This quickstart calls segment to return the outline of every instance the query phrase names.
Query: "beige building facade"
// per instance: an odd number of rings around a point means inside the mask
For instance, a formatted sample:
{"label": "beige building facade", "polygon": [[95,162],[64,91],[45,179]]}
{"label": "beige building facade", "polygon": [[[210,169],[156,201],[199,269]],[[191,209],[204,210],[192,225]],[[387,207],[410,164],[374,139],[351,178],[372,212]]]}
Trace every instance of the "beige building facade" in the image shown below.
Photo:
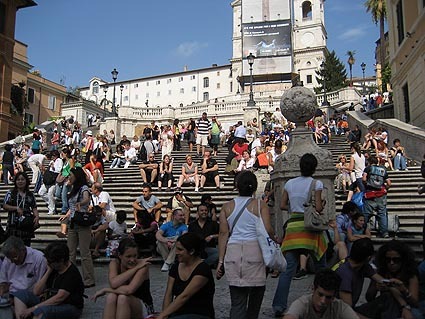
{"label": "beige building facade", "polygon": [[387,14],[389,30],[389,46],[390,62],[392,73],[391,83],[393,91],[394,111],[394,117],[406,123],[425,128],[425,35],[425,0],[387,0]]}

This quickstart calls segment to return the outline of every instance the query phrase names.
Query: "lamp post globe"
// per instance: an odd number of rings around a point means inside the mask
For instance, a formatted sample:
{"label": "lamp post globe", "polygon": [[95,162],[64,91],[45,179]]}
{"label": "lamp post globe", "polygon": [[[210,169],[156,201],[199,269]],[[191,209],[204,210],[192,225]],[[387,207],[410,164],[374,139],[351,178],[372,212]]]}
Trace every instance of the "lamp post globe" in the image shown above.
{"label": "lamp post globe", "polygon": [[250,67],[250,87],[249,100],[247,104],[248,107],[255,107],[256,103],[254,100],[253,93],[253,63],[254,65],[255,56],[251,53],[247,56],[247,60]]}
{"label": "lamp post globe", "polygon": [[112,112],[115,117],[117,114],[116,110],[115,95],[116,90],[115,83],[117,79],[118,73],[120,72],[118,72],[115,67],[112,72],[111,70],[112,78],[114,83],[113,90],[113,95],[112,108]]}

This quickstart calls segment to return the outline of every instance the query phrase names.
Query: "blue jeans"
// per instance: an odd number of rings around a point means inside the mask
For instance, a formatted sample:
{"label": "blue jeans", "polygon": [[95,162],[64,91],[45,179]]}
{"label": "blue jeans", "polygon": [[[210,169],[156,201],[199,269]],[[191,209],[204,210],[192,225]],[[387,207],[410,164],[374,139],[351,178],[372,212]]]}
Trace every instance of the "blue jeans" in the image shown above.
{"label": "blue jeans", "polygon": [[[306,253],[301,250],[291,250],[284,253],[287,262],[287,266],[286,271],[281,273],[279,277],[279,280],[274,297],[272,305],[274,311],[284,312],[288,308],[288,304],[287,306],[289,292],[292,279],[297,269],[299,261],[299,256],[301,252]],[[321,259],[317,261],[313,258],[315,266],[316,271],[322,269],[326,267],[326,254],[324,254]]]}
{"label": "blue jeans", "polygon": [[113,160],[113,161],[110,167],[111,168],[116,167],[114,166],[119,167],[120,165],[124,165],[125,163],[125,159],[124,159],[117,157]]}
{"label": "blue jeans", "polygon": [[387,197],[385,194],[384,196],[371,199],[364,199],[364,210],[363,212],[365,216],[365,220],[366,224],[367,224],[371,215],[376,211],[378,223],[379,223],[379,232],[381,236],[382,236],[388,233],[388,219],[386,206],[387,202]]}
{"label": "blue jeans", "polygon": [[[42,314],[41,318],[44,319],[77,319],[82,315],[82,310],[72,305],[68,304],[62,304],[58,305],[41,306],[34,310],[33,313],[36,316]],[[35,306],[41,302],[40,298],[29,291],[25,290],[21,290],[13,293],[13,296],[18,299],[22,302],[29,308]]]}
{"label": "blue jeans", "polygon": [[394,157],[394,169],[397,170],[405,170],[407,168],[407,164],[406,159],[405,157],[399,154]]}
{"label": "blue jeans", "polygon": [[366,189],[364,184],[362,178],[356,178],[356,180],[358,187],[362,193],[363,192],[366,190]]}
{"label": "blue jeans", "polygon": [[59,197],[61,198],[62,204],[61,213],[64,214],[68,211],[69,207],[68,202],[68,193],[70,190],[70,186],[66,185],[66,183],[62,184],[64,185],[56,185],[55,196],[55,197]]}

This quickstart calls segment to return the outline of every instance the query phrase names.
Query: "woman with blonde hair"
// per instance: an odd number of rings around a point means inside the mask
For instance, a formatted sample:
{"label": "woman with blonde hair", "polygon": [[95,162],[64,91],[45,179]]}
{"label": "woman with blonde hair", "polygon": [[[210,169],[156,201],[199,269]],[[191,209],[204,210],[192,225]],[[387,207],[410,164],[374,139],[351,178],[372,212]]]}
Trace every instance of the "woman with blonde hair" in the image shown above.
{"label": "woman with blonde hair", "polygon": [[177,182],[177,187],[180,188],[184,183],[188,183],[196,185],[195,186],[195,192],[198,192],[199,182],[198,166],[197,164],[193,162],[192,156],[189,154],[185,157],[186,161],[182,166],[182,173],[179,177],[178,184]]}

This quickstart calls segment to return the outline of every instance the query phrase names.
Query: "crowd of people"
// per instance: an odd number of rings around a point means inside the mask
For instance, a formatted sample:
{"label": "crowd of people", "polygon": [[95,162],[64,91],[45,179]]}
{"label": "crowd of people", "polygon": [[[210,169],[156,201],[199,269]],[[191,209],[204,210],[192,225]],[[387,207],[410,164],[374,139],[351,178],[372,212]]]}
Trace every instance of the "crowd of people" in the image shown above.
{"label": "crowd of people", "polygon": [[[34,132],[34,145],[8,146],[2,156],[3,162],[13,156],[12,164],[3,165],[4,183],[13,182],[13,188],[5,197],[3,207],[8,212],[7,239],[3,247],[4,261],[0,262],[0,296],[10,296],[4,303],[12,302],[16,318],[78,318],[82,314],[84,289],[96,286],[93,263],[104,251],[111,258],[108,277],[109,287],[95,291],[92,301],[106,295],[103,318],[136,318],[155,313],[149,278],[150,257],[139,259],[156,251],[163,259],[161,271],[169,273],[161,311],[156,314],[156,318],[214,318],[214,268],[216,280],[225,276],[229,285],[231,305],[230,318],[258,318],[266,286],[267,271],[257,239],[256,226],[260,217],[271,240],[281,244],[287,263],[286,270],[273,276],[279,278],[272,304],[275,318],[421,318],[424,306],[424,261],[418,268],[409,247],[398,241],[388,241],[375,253],[368,224],[371,215],[377,215],[379,236],[389,238],[386,194],[391,185],[386,168],[407,169],[404,148],[394,139],[394,147],[388,150],[388,133],[382,128],[366,137],[364,146],[359,145],[360,128],[348,129],[344,115],[334,123],[319,112],[307,124],[314,132],[316,143],[330,143],[332,134],[343,134],[351,144],[352,155],[349,160],[343,155],[339,156],[337,182],[350,197],[335,220],[329,221],[329,229],[321,233],[304,229],[304,207],[317,165],[317,158],[312,154],[305,154],[300,161],[301,176],[288,181],[284,186],[280,209],[290,212],[283,239],[276,237],[270,222],[269,206],[275,205],[273,187],[269,183],[262,199],[253,198],[258,186],[255,171],[267,174],[273,171],[276,160],[284,153],[294,127],[277,111],[267,116],[264,128],[260,129],[255,118],[245,126],[241,121],[224,133],[216,116],[210,121],[205,113],[196,121],[192,119],[185,125],[175,121],[160,128],[154,123],[145,127],[142,137],[134,136],[131,142],[125,135],[117,144],[113,130],[93,137],[92,131],[66,133],[78,124],[71,119],[59,124],[65,136],[56,143],[59,125],[53,129],[50,151],[43,155],[46,138],[39,132]],[[116,211],[112,198],[103,188],[107,161],[112,169],[127,168],[139,170],[143,182],[140,196],[131,205],[135,226],[127,227],[127,211]],[[57,236],[67,241],[49,244],[43,254],[29,246],[40,221],[36,200],[37,193],[46,203],[49,214],[56,214],[56,204],[61,201],[60,226]],[[228,148],[226,174],[234,175],[234,189],[239,195],[223,205],[219,215],[210,195],[204,192],[207,184],[221,190],[218,162],[215,158],[221,146]],[[312,295],[302,297],[289,306],[288,301],[292,279],[301,279],[307,273],[306,258],[312,258],[316,272]],[[193,152],[186,156],[178,177],[174,175],[172,150],[180,150],[185,139]],[[322,214],[326,206],[321,197],[323,183],[317,179],[313,193],[318,214]],[[183,186],[189,184],[197,192],[203,193],[199,205],[195,207],[191,198],[184,193]],[[372,279],[366,295],[367,303],[358,305],[365,276]],[[163,203],[153,192],[164,188],[173,192],[167,203]],[[78,248],[81,256],[81,274],[75,266]],[[31,181],[25,172],[25,164],[33,171]],[[376,157],[365,151],[374,146]],[[351,201],[361,193],[361,202]],[[154,160],[161,153],[161,161]],[[196,209],[196,218],[190,215]]]}

